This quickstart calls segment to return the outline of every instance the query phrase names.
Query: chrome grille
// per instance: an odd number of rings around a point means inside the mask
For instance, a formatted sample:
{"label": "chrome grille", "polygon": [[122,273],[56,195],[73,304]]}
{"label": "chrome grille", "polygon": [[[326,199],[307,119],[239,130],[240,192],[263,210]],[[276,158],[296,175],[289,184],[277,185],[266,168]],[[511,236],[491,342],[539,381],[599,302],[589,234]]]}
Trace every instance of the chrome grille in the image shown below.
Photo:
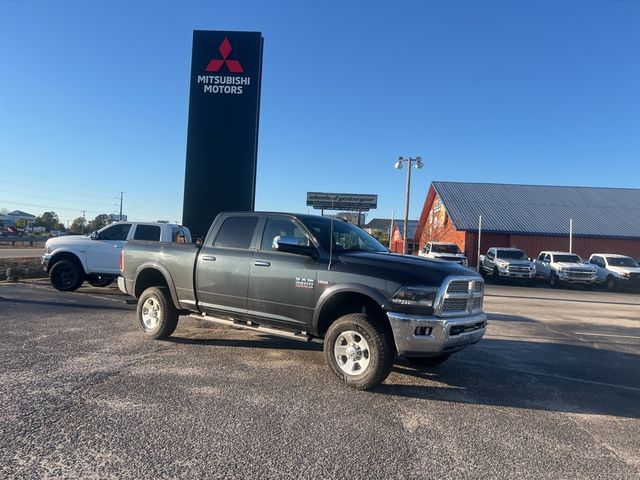
{"label": "chrome grille", "polygon": [[467,305],[467,299],[461,298],[449,298],[444,300],[443,307],[443,313],[462,312],[466,311]]}
{"label": "chrome grille", "polygon": [[594,275],[592,272],[578,271],[573,271],[569,270],[565,272],[568,276],[576,278],[588,278],[593,276]]}
{"label": "chrome grille", "polygon": [[447,289],[447,293],[468,293],[469,291],[469,282],[467,281],[452,281],[449,285]]}
{"label": "chrome grille", "polygon": [[508,269],[510,272],[519,273],[528,273],[530,270],[530,268],[526,266],[509,266]]}
{"label": "chrome grille", "polygon": [[447,317],[469,315],[481,312],[483,301],[484,287],[484,283],[481,279],[473,277],[467,277],[459,278],[453,277],[446,286],[443,293],[441,293],[436,305],[435,312],[436,316],[443,316]]}

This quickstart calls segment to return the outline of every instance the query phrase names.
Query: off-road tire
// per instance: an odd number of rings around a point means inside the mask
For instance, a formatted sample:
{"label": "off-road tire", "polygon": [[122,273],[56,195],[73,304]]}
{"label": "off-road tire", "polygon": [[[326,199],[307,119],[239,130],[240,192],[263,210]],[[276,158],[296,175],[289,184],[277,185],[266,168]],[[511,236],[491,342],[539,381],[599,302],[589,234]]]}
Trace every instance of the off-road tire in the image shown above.
{"label": "off-road tire", "polygon": [[84,273],[81,266],[78,263],[71,260],[60,260],[52,266],[49,272],[49,277],[51,285],[56,289],[60,291],[73,291],[78,289],[84,281]]}
{"label": "off-road tire", "polygon": [[549,283],[552,288],[557,288],[560,286],[560,282],[557,276],[554,272],[551,272],[550,275],[549,279]]}
{"label": "off-road tire", "polygon": [[[348,314],[337,319],[329,328],[324,339],[324,353],[326,363],[336,376],[350,387],[360,390],[368,390],[380,384],[387,378],[393,366],[394,352],[392,346],[392,335],[388,328],[377,322],[372,316],[365,314]],[[357,346],[366,345],[366,349],[359,351],[363,359],[352,363],[363,364],[366,359],[366,367],[361,368],[361,374],[357,368],[350,374],[343,369],[348,367],[349,359],[346,354],[338,360],[338,349],[352,349],[350,355]],[[356,340],[352,344],[344,344],[349,336]]]}
{"label": "off-road tire", "polygon": [[450,358],[450,354],[444,354],[439,356],[429,357],[405,357],[405,361],[410,365],[416,367],[422,368],[427,367],[434,367],[443,363]]}
{"label": "off-road tire", "polygon": [[138,299],[136,314],[137,322],[138,326],[145,336],[152,339],[163,339],[169,337],[175,330],[177,326],[179,316],[177,310],[173,304],[168,289],[157,287],[151,287],[146,289]]}
{"label": "off-road tire", "polygon": [[500,277],[499,272],[497,267],[494,267],[492,274],[492,279],[495,284],[501,283],[500,282]]}

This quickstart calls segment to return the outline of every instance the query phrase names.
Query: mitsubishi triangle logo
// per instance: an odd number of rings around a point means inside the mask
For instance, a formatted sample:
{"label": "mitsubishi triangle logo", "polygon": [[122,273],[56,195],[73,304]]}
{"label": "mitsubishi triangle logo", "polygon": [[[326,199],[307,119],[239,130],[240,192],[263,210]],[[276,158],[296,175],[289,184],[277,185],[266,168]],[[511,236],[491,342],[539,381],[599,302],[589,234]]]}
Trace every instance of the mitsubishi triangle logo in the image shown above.
{"label": "mitsubishi triangle logo", "polygon": [[243,73],[244,71],[241,64],[238,60],[231,60],[227,58],[232,51],[232,47],[226,36],[219,47],[219,51],[222,56],[222,59],[212,59],[210,61],[205,69],[206,72],[219,72],[224,64],[230,73]]}

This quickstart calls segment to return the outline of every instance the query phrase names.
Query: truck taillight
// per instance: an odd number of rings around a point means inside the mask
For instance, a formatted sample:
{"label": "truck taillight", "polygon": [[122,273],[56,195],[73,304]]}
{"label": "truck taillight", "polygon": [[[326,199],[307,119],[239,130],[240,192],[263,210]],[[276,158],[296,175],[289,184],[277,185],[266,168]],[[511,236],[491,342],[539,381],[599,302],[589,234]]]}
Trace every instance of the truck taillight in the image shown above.
{"label": "truck taillight", "polygon": [[120,254],[120,258],[119,267],[121,272],[123,272],[124,268],[124,251],[121,251]]}

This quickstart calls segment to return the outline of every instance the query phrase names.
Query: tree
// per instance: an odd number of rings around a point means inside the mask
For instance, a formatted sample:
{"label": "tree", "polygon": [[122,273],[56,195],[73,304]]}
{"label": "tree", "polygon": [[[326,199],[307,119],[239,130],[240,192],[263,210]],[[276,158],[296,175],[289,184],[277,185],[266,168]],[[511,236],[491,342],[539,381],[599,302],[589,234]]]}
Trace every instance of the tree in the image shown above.
{"label": "tree", "polygon": [[10,212],[9,211],[7,208],[3,207],[4,208],[0,208],[0,215],[6,215]]}
{"label": "tree", "polygon": [[76,217],[78,218],[74,219],[71,225],[70,229],[71,233],[78,234],[82,234],[86,232],[87,228],[87,222],[85,218],[83,217]]}
{"label": "tree", "polygon": [[96,231],[108,225],[109,223],[109,216],[106,214],[101,214],[97,216],[90,223],[89,221],[88,230],[91,231]]}
{"label": "tree", "polygon": [[60,229],[59,217],[55,212],[51,211],[47,211],[40,216],[36,217],[33,224],[37,227],[45,227],[46,231],[50,231],[53,229]]}

